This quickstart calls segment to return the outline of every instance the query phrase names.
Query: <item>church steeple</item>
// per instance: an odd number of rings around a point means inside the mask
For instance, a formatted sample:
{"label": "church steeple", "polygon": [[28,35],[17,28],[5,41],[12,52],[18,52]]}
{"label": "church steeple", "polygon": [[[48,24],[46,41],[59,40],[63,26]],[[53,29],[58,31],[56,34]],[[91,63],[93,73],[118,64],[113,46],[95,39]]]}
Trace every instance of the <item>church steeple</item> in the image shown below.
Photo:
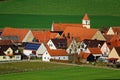
{"label": "church steeple", "polygon": [[88,13],[86,13],[82,21],[83,27],[90,28],[90,20],[87,14]]}

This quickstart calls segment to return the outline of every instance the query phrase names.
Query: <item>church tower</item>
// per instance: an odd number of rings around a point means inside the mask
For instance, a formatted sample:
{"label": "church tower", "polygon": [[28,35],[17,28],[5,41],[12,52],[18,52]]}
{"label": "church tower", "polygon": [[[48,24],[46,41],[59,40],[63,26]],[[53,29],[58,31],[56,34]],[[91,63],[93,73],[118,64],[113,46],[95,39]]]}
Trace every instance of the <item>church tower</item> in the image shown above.
{"label": "church tower", "polygon": [[88,13],[86,13],[82,21],[83,27],[90,28],[90,20],[87,14]]}

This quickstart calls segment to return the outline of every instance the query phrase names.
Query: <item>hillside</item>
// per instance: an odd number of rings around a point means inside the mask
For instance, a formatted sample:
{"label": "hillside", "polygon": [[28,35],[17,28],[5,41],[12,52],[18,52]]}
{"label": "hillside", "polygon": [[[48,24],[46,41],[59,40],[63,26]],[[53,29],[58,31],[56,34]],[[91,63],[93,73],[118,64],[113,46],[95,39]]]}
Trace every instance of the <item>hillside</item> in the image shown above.
{"label": "hillside", "polygon": [[87,13],[91,15],[109,15],[120,16],[120,0],[7,0],[5,1],[1,1],[0,4],[0,14],[31,14],[48,15],[84,15],[82,14]]}
{"label": "hillside", "polygon": [[85,13],[89,13],[88,14],[91,20],[91,27],[94,28],[99,28],[102,26],[108,27],[109,28],[111,26],[120,26],[120,22],[119,24],[120,18],[120,0],[2,0],[4,1],[0,1],[0,28],[9,27],[29,28],[50,28],[53,22],[62,23],[81,23],[81,21]]}

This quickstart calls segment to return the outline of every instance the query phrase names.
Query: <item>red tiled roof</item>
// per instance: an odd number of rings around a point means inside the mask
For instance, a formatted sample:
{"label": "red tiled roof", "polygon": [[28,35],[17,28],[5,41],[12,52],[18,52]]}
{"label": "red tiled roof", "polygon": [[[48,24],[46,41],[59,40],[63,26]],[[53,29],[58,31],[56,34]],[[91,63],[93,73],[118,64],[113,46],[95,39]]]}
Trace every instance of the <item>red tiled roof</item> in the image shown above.
{"label": "red tiled roof", "polygon": [[56,31],[63,31],[68,27],[83,27],[83,25],[81,24],[75,24],[63,23],[53,23],[52,27],[53,25],[53,30]]}
{"label": "red tiled roof", "polygon": [[17,36],[19,38],[18,42],[22,42],[26,35],[29,31],[28,29],[24,29],[14,28],[4,28],[4,29],[1,36]]}
{"label": "red tiled roof", "polygon": [[101,48],[89,48],[91,54],[102,54],[101,50],[99,49]]}
{"label": "red tiled roof", "polygon": [[46,46],[47,50],[51,56],[67,56],[67,53],[65,49],[60,49],[54,50],[49,48],[49,46]]}
{"label": "red tiled roof", "polygon": [[67,27],[62,34],[61,38],[63,35],[67,36],[69,32],[71,38],[75,38],[80,40],[81,41],[85,39],[92,39],[92,38],[98,30],[96,29],[80,28],[81,27]]}
{"label": "red tiled roof", "polygon": [[59,33],[52,33],[49,31],[32,31],[33,34],[35,38],[39,40],[39,42],[45,42],[45,43],[49,41],[47,40],[50,40],[52,38],[56,38],[58,34]]}
{"label": "red tiled roof", "polygon": [[120,46],[120,36],[118,35],[114,35],[110,41],[111,45],[116,46]]}
{"label": "red tiled roof", "polygon": [[89,20],[89,18],[87,14],[88,13],[86,13],[83,19],[84,20]]}

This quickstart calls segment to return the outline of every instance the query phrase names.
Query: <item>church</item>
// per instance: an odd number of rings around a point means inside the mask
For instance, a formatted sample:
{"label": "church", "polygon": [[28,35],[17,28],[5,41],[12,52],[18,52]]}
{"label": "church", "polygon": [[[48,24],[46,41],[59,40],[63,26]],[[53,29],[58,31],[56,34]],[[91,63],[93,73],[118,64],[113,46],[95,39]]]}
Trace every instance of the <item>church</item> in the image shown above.
{"label": "church", "polygon": [[59,31],[57,32],[62,31],[63,31],[68,27],[79,27],[88,28],[89,30],[90,26],[90,20],[87,13],[86,13],[83,18],[82,20],[82,24],[78,24],[64,23],[53,23],[51,27],[51,31]]}

